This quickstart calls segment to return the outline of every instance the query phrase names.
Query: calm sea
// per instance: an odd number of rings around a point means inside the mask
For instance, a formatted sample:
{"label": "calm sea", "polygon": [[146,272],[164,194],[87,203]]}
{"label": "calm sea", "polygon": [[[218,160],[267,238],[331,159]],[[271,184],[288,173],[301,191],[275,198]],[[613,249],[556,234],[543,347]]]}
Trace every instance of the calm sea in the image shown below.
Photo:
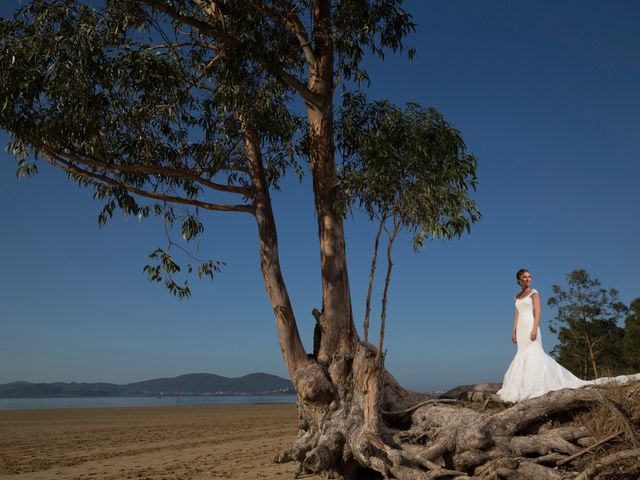
{"label": "calm sea", "polygon": [[[108,407],[138,407],[161,406],[177,406],[177,397],[165,397],[66,397],[44,398],[0,398],[0,409],[38,409],[61,408],[85,408]],[[209,405],[232,404],[257,404],[280,403],[296,403],[296,395],[268,396],[180,396],[179,405]]]}

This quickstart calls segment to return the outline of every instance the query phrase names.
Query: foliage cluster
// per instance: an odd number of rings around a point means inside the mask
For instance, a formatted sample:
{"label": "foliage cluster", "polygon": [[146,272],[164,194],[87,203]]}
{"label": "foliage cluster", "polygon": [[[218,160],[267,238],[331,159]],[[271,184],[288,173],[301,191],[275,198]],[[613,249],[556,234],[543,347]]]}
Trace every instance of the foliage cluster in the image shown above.
{"label": "foliage cluster", "polygon": [[370,103],[362,93],[344,95],[338,134],[338,144],[342,154],[341,188],[349,204],[358,203],[371,218],[382,220],[393,216],[400,227],[414,232],[414,247],[422,246],[426,238],[455,238],[469,231],[471,224],[481,218],[475,202],[468,197],[468,191],[475,190],[477,183],[476,173],[477,162],[476,157],[466,151],[466,146],[460,133],[448,123],[438,111],[412,103],[402,109],[385,100]]}

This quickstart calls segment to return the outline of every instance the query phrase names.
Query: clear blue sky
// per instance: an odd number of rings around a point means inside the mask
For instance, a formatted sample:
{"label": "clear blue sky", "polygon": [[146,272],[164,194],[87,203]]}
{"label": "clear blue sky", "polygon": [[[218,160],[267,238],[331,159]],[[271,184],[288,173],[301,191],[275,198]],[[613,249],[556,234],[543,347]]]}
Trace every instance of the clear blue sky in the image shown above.
{"label": "clear blue sky", "polygon": [[[639,297],[640,116],[640,35],[637,29],[640,7],[636,1],[414,1],[407,4],[419,26],[409,42],[419,49],[415,61],[389,55],[385,63],[371,62],[371,97],[436,106],[463,134],[469,147],[479,158],[479,188],[475,196],[485,217],[460,241],[430,243],[422,254],[414,254],[406,237],[397,245],[386,336],[388,369],[407,387],[422,391],[467,383],[500,381],[515,351],[510,341],[516,270],[524,266],[532,270],[534,283],[545,301],[553,283],[563,283],[566,272],[584,267],[607,287],[617,287],[624,302]],[[90,198],[92,193],[66,181],[63,174],[41,164],[41,173],[32,179],[16,180],[14,159],[2,151],[0,163],[0,381],[103,381],[121,383],[193,372],[208,372],[235,377],[257,370],[287,376],[277,343],[276,329],[259,270],[255,225],[249,215],[209,214],[199,254],[225,260],[228,266],[215,280],[192,283],[193,299],[179,302],[158,284],[150,284],[142,270],[149,252],[166,243],[160,222],[117,218],[102,231],[96,226],[100,204]],[[318,245],[309,178],[299,184],[291,178],[280,193],[274,194],[284,272],[305,344],[310,349],[313,323],[311,308],[321,307]],[[347,221],[347,246],[356,320],[361,327],[374,230],[362,218]],[[549,351],[556,340],[545,326],[553,312],[543,307],[543,343]],[[6,1],[0,11],[5,17],[17,2]]]}

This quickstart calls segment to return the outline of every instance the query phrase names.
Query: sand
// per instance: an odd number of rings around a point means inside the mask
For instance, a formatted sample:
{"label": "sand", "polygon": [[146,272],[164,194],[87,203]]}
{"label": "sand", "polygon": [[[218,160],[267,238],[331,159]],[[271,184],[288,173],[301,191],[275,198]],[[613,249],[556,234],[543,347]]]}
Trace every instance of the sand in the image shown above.
{"label": "sand", "polygon": [[[297,420],[295,405],[219,405],[215,406],[146,407],[26,410],[0,410],[0,479],[65,479],[243,479],[292,479],[295,469],[293,464],[276,465],[272,462],[274,455],[296,438]],[[321,477],[305,476],[315,480]]]}

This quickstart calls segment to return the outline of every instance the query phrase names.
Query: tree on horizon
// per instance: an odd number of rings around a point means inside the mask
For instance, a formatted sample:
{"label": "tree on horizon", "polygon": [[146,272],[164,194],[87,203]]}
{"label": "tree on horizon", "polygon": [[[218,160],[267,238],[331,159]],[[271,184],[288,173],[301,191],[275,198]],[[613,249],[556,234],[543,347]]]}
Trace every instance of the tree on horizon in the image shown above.
{"label": "tree on horizon", "polygon": [[611,376],[625,372],[626,366],[621,348],[625,334],[624,329],[618,325],[627,310],[626,305],[619,300],[617,290],[602,288],[600,281],[591,277],[585,269],[578,269],[567,274],[567,288],[557,285],[552,285],[553,295],[547,301],[547,305],[557,309],[556,316],[550,321],[549,329],[558,336],[558,342],[551,354],[564,366],[577,375],[586,379],[597,378],[606,375]]}
{"label": "tree on horizon", "polygon": [[640,298],[635,298],[630,304],[628,314],[625,320],[624,333],[624,338],[622,348],[624,358],[630,370],[635,371],[640,370]]}

